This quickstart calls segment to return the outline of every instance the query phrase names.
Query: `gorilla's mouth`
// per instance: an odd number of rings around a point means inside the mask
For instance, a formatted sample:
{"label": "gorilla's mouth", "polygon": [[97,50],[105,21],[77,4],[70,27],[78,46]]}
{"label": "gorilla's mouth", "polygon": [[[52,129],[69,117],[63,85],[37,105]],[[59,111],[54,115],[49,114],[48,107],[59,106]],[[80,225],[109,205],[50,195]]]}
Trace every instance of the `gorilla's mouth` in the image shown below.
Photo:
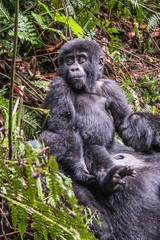
{"label": "gorilla's mouth", "polygon": [[72,77],[72,80],[80,80],[81,78],[85,78],[85,76],[74,76],[76,77]]}
{"label": "gorilla's mouth", "polygon": [[77,77],[73,77],[69,79],[69,83],[71,87],[75,89],[80,90],[85,86],[85,76],[75,76]]}

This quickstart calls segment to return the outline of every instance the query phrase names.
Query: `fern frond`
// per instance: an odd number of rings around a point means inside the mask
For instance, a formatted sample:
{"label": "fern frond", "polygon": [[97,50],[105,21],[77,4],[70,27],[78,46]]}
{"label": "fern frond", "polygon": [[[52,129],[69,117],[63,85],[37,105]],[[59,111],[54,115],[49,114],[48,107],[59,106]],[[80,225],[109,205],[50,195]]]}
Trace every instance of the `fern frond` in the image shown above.
{"label": "fern frond", "polygon": [[32,82],[32,85],[38,88],[43,89],[47,91],[49,90],[49,87],[42,83],[42,81],[34,81],[36,82]]}
{"label": "fern frond", "polygon": [[35,201],[37,193],[36,184],[36,180],[32,177],[31,176],[32,171],[30,167],[28,165],[26,168],[26,172],[28,179],[27,183],[27,187],[28,188],[24,189],[24,197],[25,195],[28,199],[26,200],[30,203],[33,203]]}
{"label": "fern frond", "polygon": [[11,209],[11,215],[12,223],[15,230],[18,224],[19,218],[18,220],[17,207],[15,205],[9,204]]}
{"label": "fern frond", "polygon": [[42,201],[43,201],[44,197],[43,188],[42,187],[42,183],[40,179],[41,178],[37,178],[36,183],[38,194],[38,199]]}
{"label": "fern frond", "polygon": [[2,47],[8,50],[13,49],[13,43],[10,42],[6,40],[2,39],[0,39],[0,45],[2,45]]}
{"label": "fern frond", "polygon": [[[22,43],[24,43],[24,41],[28,41],[35,45],[38,44],[38,40],[37,35],[36,33],[33,25],[32,22],[29,21],[27,17],[21,14],[19,14],[18,19],[19,23],[18,21],[18,36]],[[12,29],[10,32],[9,30],[9,35],[12,36],[14,35],[14,31]]]}
{"label": "fern frond", "polygon": [[[27,146],[25,156],[25,165],[19,165],[19,161],[6,161],[0,158],[0,197],[6,200],[9,204],[11,211],[11,217],[14,228],[19,228],[21,237],[23,240],[23,236],[29,224],[33,222],[32,226],[34,229],[34,238],[38,240],[43,239],[48,240],[49,236],[53,239],[58,239],[60,238],[68,240],[79,239],[84,239],[93,240],[96,238],[87,229],[84,220],[87,216],[81,214],[83,210],[83,207],[79,206],[72,190],[71,189],[71,180],[62,175],[58,171],[58,164],[53,156],[46,165],[42,166],[34,164],[39,162],[35,154],[29,151],[29,146]],[[32,173],[38,170],[42,176],[36,179],[32,177]],[[42,188],[47,178],[49,182],[47,190]],[[49,199],[53,200],[55,204],[50,204]],[[70,205],[73,208],[69,208]]]}
{"label": "fern frond", "polygon": [[33,213],[32,215],[32,219],[34,223],[35,234],[34,235],[35,240],[39,240],[43,239],[43,236],[45,240],[48,240],[48,234],[46,228],[44,226],[43,220],[42,216],[38,216],[37,214]]}
{"label": "fern frond", "polygon": [[148,31],[152,29],[150,28],[153,28],[159,25],[160,23],[160,13],[157,13],[155,14],[150,18],[148,22],[147,29]]}
{"label": "fern frond", "polygon": [[[82,6],[80,7],[82,7],[86,5],[86,3],[82,0],[75,0],[77,1],[73,1],[72,3],[74,7]],[[70,0],[66,0],[67,8],[70,4],[71,6],[71,1]]]}
{"label": "fern frond", "polygon": [[132,4],[134,8],[139,8],[139,0],[130,0],[130,1]]}
{"label": "fern frond", "polygon": [[38,130],[39,126],[39,121],[37,117],[37,115],[34,110],[30,110],[32,111],[27,111],[24,116],[24,120],[23,118],[24,123],[23,127],[24,133],[27,139],[31,138],[36,134],[34,133]]}
{"label": "fern frond", "polygon": [[[75,11],[73,6],[75,5],[69,0],[66,0],[66,6],[68,10],[70,16],[72,16],[76,17]],[[78,1],[74,1],[72,2],[76,2]]]}
{"label": "fern frond", "polygon": [[23,239],[23,236],[27,228],[28,224],[28,213],[26,209],[21,207],[17,207],[19,219],[18,226],[20,233],[21,239]]}
{"label": "fern frond", "polygon": [[4,6],[2,2],[0,2],[0,22],[3,22],[4,24],[4,19],[8,21],[9,23],[11,18],[11,17],[8,11]]}

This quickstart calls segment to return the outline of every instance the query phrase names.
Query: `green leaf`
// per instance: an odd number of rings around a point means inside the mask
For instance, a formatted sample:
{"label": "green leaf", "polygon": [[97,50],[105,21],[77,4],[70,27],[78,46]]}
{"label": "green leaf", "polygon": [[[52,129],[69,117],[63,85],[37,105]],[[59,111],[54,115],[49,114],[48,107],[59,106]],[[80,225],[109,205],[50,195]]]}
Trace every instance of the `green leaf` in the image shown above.
{"label": "green leaf", "polygon": [[55,21],[62,23],[64,23],[65,25],[66,21],[66,16],[63,14],[59,14],[58,11],[55,15]]}
{"label": "green leaf", "polygon": [[68,22],[69,26],[75,35],[77,35],[77,37],[81,38],[83,34],[83,30],[79,24],[77,23],[76,22],[73,18],[69,18]]}
{"label": "green leaf", "polygon": [[67,20],[65,15],[63,14],[56,13],[55,18],[56,21],[64,24],[68,22],[68,24],[71,29],[76,36],[80,38],[80,36],[81,38],[83,34],[83,30],[82,27],[72,18],[70,16],[68,20]]}
{"label": "green leaf", "polygon": [[147,104],[149,104],[151,99],[150,100],[150,95],[148,91],[147,90],[146,88],[144,91],[144,96]]}
{"label": "green leaf", "polygon": [[53,14],[51,13],[47,5],[39,1],[37,2],[41,5],[42,5],[47,12],[50,16],[52,18],[53,18]]}
{"label": "green leaf", "polygon": [[40,26],[45,30],[48,30],[54,32],[58,34],[64,39],[65,39],[65,37],[61,31],[53,28],[48,27],[44,22],[43,18],[38,14],[36,14],[33,12],[32,11],[32,15]]}

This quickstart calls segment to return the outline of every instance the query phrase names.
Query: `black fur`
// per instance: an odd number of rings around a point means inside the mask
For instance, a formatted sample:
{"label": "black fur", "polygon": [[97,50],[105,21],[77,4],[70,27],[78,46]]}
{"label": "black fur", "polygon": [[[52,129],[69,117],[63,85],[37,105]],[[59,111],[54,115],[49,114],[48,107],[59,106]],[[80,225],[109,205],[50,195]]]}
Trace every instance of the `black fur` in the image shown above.
{"label": "black fur", "polygon": [[[102,240],[160,240],[160,168],[159,162],[160,154],[155,152],[150,155],[146,156],[128,149],[115,142],[114,137],[115,131],[119,133],[126,144],[131,146],[139,151],[151,151],[160,150],[160,119],[152,115],[145,113],[140,113],[132,114],[127,101],[123,93],[115,81],[108,79],[102,79],[103,65],[103,53],[98,44],[93,41],[81,39],[76,39],[67,43],[61,48],[58,59],[59,67],[59,77],[52,78],[51,87],[44,104],[44,108],[51,110],[42,135],[45,145],[50,146],[51,155],[55,155],[61,169],[72,178],[75,193],[80,203],[90,207],[94,211],[98,211],[102,225],[101,229],[95,224],[91,227],[98,238]],[[137,173],[135,177],[135,169]]]}
{"label": "black fur", "polygon": [[55,77],[52,81],[50,90],[45,101],[44,108],[50,109],[50,114],[45,127],[46,130],[42,134],[45,144],[50,146],[51,150],[51,154],[56,156],[60,166],[74,179],[86,185],[95,182],[100,186],[106,185],[107,189],[106,179],[108,174],[114,178],[114,175],[120,175],[116,182],[113,180],[114,184],[113,189],[119,184],[124,183],[121,179],[123,175],[121,172],[134,176],[134,170],[125,168],[120,166],[115,168],[113,161],[110,158],[109,149],[114,145],[114,133],[116,128],[118,130],[125,116],[131,113],[124,94],[113,80],[106,80],[101,78],[103,67],[103,54],[101,49],[98,44],[92,41],[81,39],[76,39],[64,45],[61,50],[58,57],[59,67],[59,77]]}
{"label": "black fur", "polygon": [[120,131],[122,137],[125,144],[132,147],[137,151],[150,152],[153,150],[159,151],[160,153],[160,120],[159,116],[155,116],[150,113],[147,113],[137,112],[126,117]]}
{"label": "black fur", "polygon": [[101,227],[99,227],[94,223],[91,227],[97,238],[101,240],[160,240],[160,163],[159,165],[160,158],[160,154],[156,153],[146,156],[129,151],[121,151],[125,159],[117,160],[115,158],[115,163],[124,165],[126,164],[132,166],[136,171],[136,177],[127,177],[125,180],[125,184],[120,186],[113,192],[102,192],[100,188],[91,188],[81,185],[76,182],[73,183],[75,193],[80,203],[91,208],[93,212],[98,213],[101,221]]}

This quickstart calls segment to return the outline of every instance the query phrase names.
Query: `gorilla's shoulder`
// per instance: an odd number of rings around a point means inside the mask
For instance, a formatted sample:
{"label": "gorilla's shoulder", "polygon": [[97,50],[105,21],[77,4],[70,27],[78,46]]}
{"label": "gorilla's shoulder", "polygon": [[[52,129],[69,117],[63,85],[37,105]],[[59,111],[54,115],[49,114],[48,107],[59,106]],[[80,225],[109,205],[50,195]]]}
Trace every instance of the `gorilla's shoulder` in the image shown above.
{"label": "gorilla's shoulder", "polygon": [[50,84],[50,91],[52,94],[55,93],[53,94],[57,93],[59,94],[63,92],[65,93],[67,90],[67,92],[69,91],[70,93],[70,89],[67,83],[64,78],[63,78],[59,76],[56,76],[52,78]]}
{"label": "gorilla's shoulder", "polygon": [[121,91],[119,85],[115,80],[109,79],[101,79],[97,81],[97,85],[101,88],[102,92],[103,92],[103,91],[108,93],[108,94],[112,93],[111,94],[116,91]]}
{"label": "gorilla's shoulder", "polygon": [[50,85],[51,87],[57,85],[67,85],[65,80],[61,77],[60,76],[56,76],[52,78],[50,82]]}
{"label": "gorilla's shoulder", "polygon": [[118,84],[115,80],[107,78],[103,78],[98,81],[102,83],[103,83],[104,87],[105,86],[109,85],[108,86],[116,85],[117,87]]}

